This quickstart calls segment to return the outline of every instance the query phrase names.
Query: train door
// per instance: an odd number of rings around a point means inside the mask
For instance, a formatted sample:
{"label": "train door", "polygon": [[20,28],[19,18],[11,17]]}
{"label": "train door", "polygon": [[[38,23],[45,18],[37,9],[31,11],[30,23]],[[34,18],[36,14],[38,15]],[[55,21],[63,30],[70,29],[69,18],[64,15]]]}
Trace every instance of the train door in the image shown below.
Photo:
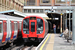
{"label": "train door", "polygon": [[7,23],[4,19],[3,24],[3,37],[2,42],[6,42],[4,41],[8,38],[6,38],[7,34]]}
{"label": "train door", "polygon": [[29,23],[30,23],[29,27],[30,25],[29,29],[30,29],[29,33],[29,37],[37,37],[36,32],[37,34],[36,30],[37,32],[36,26],[37,28],[36,24],[36,20],[30,20]]}
{"label": "train door", "polygon": [[16,38],[17,37],[18,29],[18,23],[16,22],[14,22],[14,37],[12,38]]}
{"label": "train door", "polygon": [[21,22],[19,22],[19,28],[21,32]]}
{"label": "train door", "polygon": [[19,21],[17,22],[18,26],[18,33],[20,31],[19,27],[20,29]]}
{"label": "train door", "polygon": [[3,24],[1,20],[0,22],[0,43],[2,41],[3,33]]}
{"label": "train door", "polygon": [[11,41],[13,39],[14,33],[14,21],[11,21]]}

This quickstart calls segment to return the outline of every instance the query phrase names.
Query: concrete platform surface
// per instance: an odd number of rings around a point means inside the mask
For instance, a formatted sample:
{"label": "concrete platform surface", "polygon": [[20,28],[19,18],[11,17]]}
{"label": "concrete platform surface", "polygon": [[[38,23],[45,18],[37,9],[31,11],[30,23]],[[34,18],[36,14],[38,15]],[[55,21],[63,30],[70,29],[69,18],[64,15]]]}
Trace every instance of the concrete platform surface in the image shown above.
{"label": "concrete platform surface", "polygon": [[[68,43],[66,39],[63,37],[59,37],[60,34],[50,34],[49,37],[45,38],[47,39],[47,41],[45,40],[43,44],[40,46],[38,50],[75,50],[75,45],[71,45],[72,40]],[[44,46],[43,47],[43,45],[44,45]]]}
{"label": "concrete platform surface", "polygon": [[71,42],[73,41],[71,41],[68,43],[66,39],[62,37],[59,37],[59,34],[56,34],[55,36],[54,43],[53,50],[75,50],[75,45],[71,45]]}

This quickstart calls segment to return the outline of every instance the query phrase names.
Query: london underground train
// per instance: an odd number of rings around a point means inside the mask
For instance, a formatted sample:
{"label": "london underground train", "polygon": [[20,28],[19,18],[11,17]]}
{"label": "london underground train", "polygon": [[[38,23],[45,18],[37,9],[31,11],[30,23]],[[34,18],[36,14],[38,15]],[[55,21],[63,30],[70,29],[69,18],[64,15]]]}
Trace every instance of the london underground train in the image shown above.
{"label": "london underground train", "polygon": [[22,37],[25,43],[26,42],[31,42],[32,41],[37,42],[41,42],[42,40],[46,35],[48,31],[48,22],[46,20],[39,16],[28,16],[24,18],[22,22],[22,30],[21,28],[22,33]]}
{"label": "london underground train", "polygon": [[21,23],[23,19],[24,18],[15,17],[6,15],[0,14],[0,47],[3,46],[8,43],[12,43],[13,41],[17,39],[17,35],[19,32],[20,30],[21,32]]}

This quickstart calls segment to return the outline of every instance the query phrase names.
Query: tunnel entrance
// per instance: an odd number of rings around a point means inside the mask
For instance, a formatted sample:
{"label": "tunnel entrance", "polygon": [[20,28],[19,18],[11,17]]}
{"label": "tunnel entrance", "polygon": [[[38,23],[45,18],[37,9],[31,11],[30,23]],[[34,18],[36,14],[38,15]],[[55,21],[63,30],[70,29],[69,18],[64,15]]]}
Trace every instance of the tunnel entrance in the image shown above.
{"label": "tunnel entrance", "polygon": [[60,14],[53,13],[49,13],[46,15],[50,18],[48,20],[47,18],[48,24],[48,31],[49,29],[48,33],[54,33],[53,26],[54,23],[56,26],[56,33],[60,33]]}

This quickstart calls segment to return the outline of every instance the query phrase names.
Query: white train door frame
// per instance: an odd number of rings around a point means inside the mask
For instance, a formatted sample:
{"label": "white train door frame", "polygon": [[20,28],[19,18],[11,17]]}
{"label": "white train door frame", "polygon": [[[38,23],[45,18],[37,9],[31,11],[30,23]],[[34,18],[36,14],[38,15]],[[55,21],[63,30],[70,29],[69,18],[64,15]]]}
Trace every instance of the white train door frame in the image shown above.
{"label": "white train door frame", "polygon": [[3,34],[3,23],[4,22],[0,21],[0,42],[2,42]]}
{"label": "white train door frame", "polygon": [[18,32],[18,23],[16,22],[14,22],[14,39],[16,39]]}

